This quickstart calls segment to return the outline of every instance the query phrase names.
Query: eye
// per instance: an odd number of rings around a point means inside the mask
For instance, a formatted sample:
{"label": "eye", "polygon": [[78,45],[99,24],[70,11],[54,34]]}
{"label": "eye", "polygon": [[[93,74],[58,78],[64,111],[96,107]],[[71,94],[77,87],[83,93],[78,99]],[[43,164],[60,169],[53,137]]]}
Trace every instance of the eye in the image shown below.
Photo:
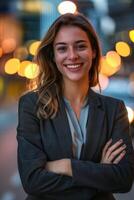
{"label": "eye", "polygon": [[78,44],[77,47],[79,50],[85,50],[87,48],[86,44]]}
{"label": "eye", "polygon": [[61,52],[61,53],[66,51],[67,47],[65,46],[59,46],[59,48],[58,46],[56,50],[59,52]]}

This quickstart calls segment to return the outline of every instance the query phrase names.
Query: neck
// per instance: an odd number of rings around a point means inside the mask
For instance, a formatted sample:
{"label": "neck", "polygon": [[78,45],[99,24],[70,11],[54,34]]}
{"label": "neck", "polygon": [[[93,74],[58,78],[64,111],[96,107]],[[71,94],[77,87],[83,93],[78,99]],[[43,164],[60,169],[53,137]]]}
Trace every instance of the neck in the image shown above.
{"label": "neck", "polygon": [[87,94],[89,87],[89,81],[83,81],[85,82],[80,83],[82,82],[77,83],[79,82],[68,82],[67,85],[64,81],[63,95],[66,96],[64,97],[70,101],[70,103],[75,104],[83,104],[84,101],[86,96],[87,96]]}

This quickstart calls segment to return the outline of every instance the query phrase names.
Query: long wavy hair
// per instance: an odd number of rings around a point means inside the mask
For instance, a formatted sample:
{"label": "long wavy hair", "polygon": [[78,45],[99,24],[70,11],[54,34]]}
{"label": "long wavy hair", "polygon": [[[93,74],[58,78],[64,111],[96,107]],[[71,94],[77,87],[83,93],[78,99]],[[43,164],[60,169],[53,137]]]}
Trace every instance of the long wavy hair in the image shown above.
{"label": "long wavy hair", "polygon": [[54,22],[50,27],[42,41],[37,51],[37,53],[34,59],[38,66],[40,71],[38,76],[35,81],[36,81],[36,90],[38,93],[38,100],[37,104],[38,108],[37,111],[37,116],[40,118],[54,118],[59,108],[59,101],[62,96],[62,76],[60,72],[58,70],[56,65],[54,61],[54,55],[53,44],[55,39],[58,32],[62,26],[76,26],[80,28],[84,31],[85,31],[88,37],[91,44],[92,49],[95,50],[96,54],[95,58],[93,59],[91,68],[89,72],[89,87],[92,87],[99,83],[98,77],[99,71],[99,64],[101,56],[101,52],[98,38],[96,33],[93,27],[86,17],[79,13],[73,14],[68,13],[60,16]]}

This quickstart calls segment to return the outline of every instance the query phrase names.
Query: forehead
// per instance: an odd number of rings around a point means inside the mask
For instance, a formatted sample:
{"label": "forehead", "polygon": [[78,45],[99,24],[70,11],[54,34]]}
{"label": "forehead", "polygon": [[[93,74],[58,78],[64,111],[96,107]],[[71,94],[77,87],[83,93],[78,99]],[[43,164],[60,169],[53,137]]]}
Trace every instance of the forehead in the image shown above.
{"label": "forehead", "polygon": [[59,30],[55,38],[54,43],[61,42],[66,42],[73,41],[82,40],[89,41],[88,35],[87,34],[82,28],[75,26],[62,26]]}

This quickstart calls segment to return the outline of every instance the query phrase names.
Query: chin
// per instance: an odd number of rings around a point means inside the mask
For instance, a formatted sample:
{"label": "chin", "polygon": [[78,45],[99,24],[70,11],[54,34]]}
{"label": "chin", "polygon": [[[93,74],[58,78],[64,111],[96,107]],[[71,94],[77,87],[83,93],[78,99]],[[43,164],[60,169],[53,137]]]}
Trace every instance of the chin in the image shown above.
{"label": "chin", "polygon": [[71,77],[67,79],[73,82],[78,82],[84,80],[84,78],[82,77]]}

